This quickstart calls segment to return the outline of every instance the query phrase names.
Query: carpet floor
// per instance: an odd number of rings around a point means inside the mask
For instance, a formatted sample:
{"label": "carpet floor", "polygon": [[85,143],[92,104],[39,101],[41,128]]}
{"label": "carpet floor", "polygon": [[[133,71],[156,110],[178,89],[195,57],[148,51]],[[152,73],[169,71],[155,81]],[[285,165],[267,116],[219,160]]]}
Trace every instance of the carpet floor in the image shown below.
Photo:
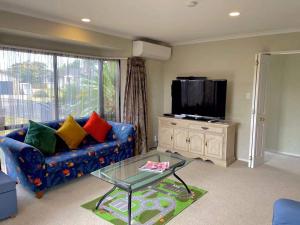
{"label": "carpet floor", "polygon": [[[226,169],[214,165],[210,163],[197,160],[181,170],[177,173],[190,185],[201,187],[209,192],[185,210],[167,224],[174,225],[267,225],[271,224],[272,216],[272,205],[275,200],[282,197],[300,200],[300,159],[285,157],[270,156],[265,164],[255,169],[248,169],[246,163],[237,160],[233,165]],[[104,225],[109,223],[79,206],[105,193],[111,188],[111,185],[101,181],[92,176],[86,176],[52,189],[46,193],[42,199],[38,200],[30,193],[24,190],[19,184],[17,188],[19,212],[15,218],[8,219],[0,222],[1,225],[19,225],[23,224],[30,225]]]}

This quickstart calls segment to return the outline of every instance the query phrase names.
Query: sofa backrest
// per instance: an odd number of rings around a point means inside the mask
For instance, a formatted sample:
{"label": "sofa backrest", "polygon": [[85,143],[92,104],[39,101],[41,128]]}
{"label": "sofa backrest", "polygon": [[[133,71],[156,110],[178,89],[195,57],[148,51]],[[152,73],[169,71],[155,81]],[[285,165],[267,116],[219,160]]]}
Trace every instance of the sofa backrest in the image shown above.
{"label": "sofa backrest", "polygon": [[[12,133],[7,134],[6,136],[15,140],[22,142],[24,142],[26,134],[28,129],[27,125],[23,127],[25,128],[21,128],[11,132]],[[53,121],[43,122],[41,123],[52,128],[56,130],[63,124],[64,120],[65,119],[60,119],[62,120]],[[83,117],[82,118],[74,119],[82,126],[84,126],[89,117]]]}
{"label": "sofa backrest", "polygon": [[[130,136],[134,135],[134,129],[133,125],[124,123],[121,123],[109,121],[107,122],[112,125],[112,129],[111,130],[107,135],[106,141],[108,142],[117,140],[122,142],[127,141],[128,137],[128,135]],[[26,134],[28,129],[27,126],[26,127],[16,130],[6,135],[8,137],[21,142],[24,142]],[[87,135],[80,145],[79,148],[90,145],[97,144],[99,143],[89,135]],[[64,120],[57,120],[59,121],[54,121],[46,122],[42,123],[56,130],[63,124]],[[63,151],[68,149],[65,143],[57,136],[57,143],[56,147],[58,151]],[[83,117],[81,118],[75,119],[82,127],[84,126],[89,117]]]}

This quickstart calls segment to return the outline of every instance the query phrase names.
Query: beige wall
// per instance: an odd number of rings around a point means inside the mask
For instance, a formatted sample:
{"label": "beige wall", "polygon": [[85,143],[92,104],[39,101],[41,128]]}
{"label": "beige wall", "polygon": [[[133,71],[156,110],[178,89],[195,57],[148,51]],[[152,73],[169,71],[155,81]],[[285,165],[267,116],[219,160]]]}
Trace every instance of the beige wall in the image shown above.
{"label": "beige wall", "polygon": [[[271,62],[277,61],[277,64],[271,63],[271,71],[275,71],[270,74],[270,88],[268,91],[270,97],[266,100],[271,103],[267,118],[267,132],[266,149],[278,152],[297,155],[300,155],[300,140],[299,136],[300,118],[299,119],[300,111],[300,106],[299,102],[300,96],[300,54],[290,54],[292,55],[271,56]],[[276,68],[278,68],[280,72],[275,72]]]}
{"label": "beige wall", "polygon": [[0,44],[23,46],[35,48],[40,48],[52,50],[89,54],[97,56],[120,57],[127,57],[131,55],[132,49],[132,41],[128,39],[116,37],[111,35],[108,35],[93,31],[84,29],[78,27],[31,17],[23,15],[8,12],[0,10]]}
{"label": "beige wall", "polygon": [[278,151],[286,153],[300,155],[300,140],[299,136],[300,120],[300,106],[299,102],[300,96],[300,55],[299,54],[295,55],[287,55],[286,58],[284,71],[282,83],[283,87],[282,88],[281,109],[280,113],[279,136]]}
{"label": "beige wall", "polygon": [[282,82],[285,64],[285,55],[272,55],[270,58],[270,65],[269,71],[267,75],[268,79],[267,78],[266,103],[266,127],[265,146],[265,150],[269,151],[276,150],[277,152],[278,147],[278,143],[280,123],[281,100],[282,96]]}
{"label": "beige wall", "polygon": [[163,111],[163,95],[162,97],[163,91],[163,61],[153,60],[148,60],[150,59],[146,60],[147,76],[147,85],[148,91],[147,95],[148,99],[148,134],[148,142],[150,147],[153,147],[157,145],[154,141],[154,136],[158,137],[157,136],[158,130],[158,119],[157,121],[158,116],[162,115]]}
{"label": "beige wall", "polygon": [[270,51],[300,50],[300,33],[285,34],[257,37],[204,43],[194,44],[174,47],[171,60],[165,63],[163,70],[164,86],[164,112],[171,112],[171,92],[170,88],[172,79],[179,75],[202,75],[211,78],[224,78],[229,80],[227,99],[227,106],[226,110],[227,118],[238,123],[237,142],[237,157],[240,159],[248,159],[249,145],[251,100],[246,98],[247,92],[252,94],[254,67],[254,58],[256,53]]}

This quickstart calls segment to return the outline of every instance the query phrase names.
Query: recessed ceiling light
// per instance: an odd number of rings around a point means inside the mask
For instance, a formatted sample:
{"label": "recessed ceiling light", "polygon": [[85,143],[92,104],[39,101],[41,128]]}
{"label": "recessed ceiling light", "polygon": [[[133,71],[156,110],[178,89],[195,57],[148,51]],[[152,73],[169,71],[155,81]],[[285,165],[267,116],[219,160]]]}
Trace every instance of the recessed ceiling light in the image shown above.
{"label": "recessed ceiling light", "polygon": [[190,7],[195,7],[198,3],[198,1],[194,0],[187,0],[186,3],[187,6]]}
{"label": "recessed ceiling light", "polygon": [[229,16],[234,17],[240,16],[240,12],[234,11],[236,12],[231,12],[230,11]]}
{"label": "recessed ceiling light", "polygon": [[88,18],[82,18],[81,21],[86,23],[90,23],[88,22],[92,21]]}

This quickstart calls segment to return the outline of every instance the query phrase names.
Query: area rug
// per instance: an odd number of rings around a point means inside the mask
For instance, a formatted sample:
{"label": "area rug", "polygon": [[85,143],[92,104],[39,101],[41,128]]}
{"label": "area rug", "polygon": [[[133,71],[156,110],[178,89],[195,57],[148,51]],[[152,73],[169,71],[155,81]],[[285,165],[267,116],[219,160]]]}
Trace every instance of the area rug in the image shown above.
{"label": "area rug", "polygon": [[[204,195],[208,191],[192,186],[188,186],[193,194],[189,194],[181,183],[169,179],[165,179],[158,183],[141,190],[134,192],[132,198],[132,224],[141,225],[139,224],[156,225],[161,225],[165,224],[185,209]],[[128,220],[127,207],[127,192],[117,189],[109,195],[101,204],[98,210],[95,210],[96,204],[101,197],[82,205],[82,207],[91,211],[98,216],[116,225],[126,225]]]}

